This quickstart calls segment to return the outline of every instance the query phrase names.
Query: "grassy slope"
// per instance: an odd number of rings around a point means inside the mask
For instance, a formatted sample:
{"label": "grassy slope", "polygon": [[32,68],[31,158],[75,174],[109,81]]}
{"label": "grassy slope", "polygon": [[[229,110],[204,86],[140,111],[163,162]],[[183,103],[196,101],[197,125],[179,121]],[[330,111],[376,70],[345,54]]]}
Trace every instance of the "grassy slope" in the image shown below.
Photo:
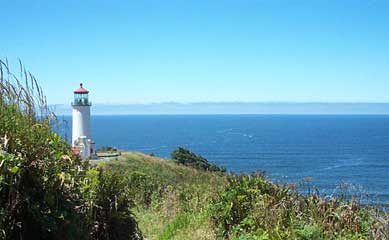
{"label": "grassy slope", "polygon": [[[256,239],[261,236],[265,239],[385,239],[388,234],[388,226],[384,217],[380,220],[353,203],[342,202],[337,199],[327,200],[313,196],[303,197],[284,187],[276,185],[262,178],[242,177],[229,178],[226,174],[214,172],[212,173],[198,170],[169,161],[140,153],[126,152],[116,160],[102,161],[99,165],[109,171],[118,171],[129,177],[130,190],[136,206],[134,210],[140,228],[147,239],[218,239],[222,237],[217,229],[221,225],[215,226],[215,220],[220,223],[228,223],[232,229],[228,230],[229,239]],[[217,200],[219,208],[215,213],[215,205],[212,200]]]}
{"label": "grassy slope", "polygon": [[224,187],[226,183],[226,179],[224,175],[200,171],[158,158],[139,153],[126,152],[119,159],[102,163],[104,167],[127,172],[127,174],[143,174],[148,178],[150,183],[158,183],[158,186],[152,186],[158,188],[162,197],[153,195],[150,206],[145,206],[141,204],[135,204],[138,206],[135,212],[141,229],[147,239],[215,239],[214,232],[214,228],[210,220],[209,207],[210,200],[214,197],[219,189]]}

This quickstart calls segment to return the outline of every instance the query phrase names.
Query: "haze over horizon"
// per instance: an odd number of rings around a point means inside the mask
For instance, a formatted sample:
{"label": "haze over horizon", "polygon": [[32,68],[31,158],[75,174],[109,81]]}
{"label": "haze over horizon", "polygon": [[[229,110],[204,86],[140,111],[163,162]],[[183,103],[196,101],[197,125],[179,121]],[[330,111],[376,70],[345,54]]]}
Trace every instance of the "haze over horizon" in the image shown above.
{"label": "haze over horizon", "polygon": [[[207,102],[197,103],[171,103],[133,104],[93,104],[92,109],[92,115],[179,115],[198,114],[203,115],[226,114],[264,114],[269,115],[273,114],[314,115],[389,115],[389,103],[273,103],[244,103],[240,102],[218,103]],[[51,107],[58,116],[71,116],[71,108],[70,104],[51,105]]]}
{"label": "haze over horizon", "polygon": [[72,99],[72,93],[82,81],[90,93],[90,100],[95,103],[120,104],[182,102],[188,103],[199,102],[305,102],[325,103],[332,102],[389,103],[389,73],[389,2],[381,0],[311,1],[235,1],[231,0],[211,1],[200,0],[192,1],[173,0],[169,1],[146,0],[142,1],[68,1],[55,2],[46,0],[30,1],[15,0],[1,3],[4,38],[0,38],[0,59],[8,58],[12,67],[17,70],[19,57],[28,69],[36,76],[51,104],[68,104]]}

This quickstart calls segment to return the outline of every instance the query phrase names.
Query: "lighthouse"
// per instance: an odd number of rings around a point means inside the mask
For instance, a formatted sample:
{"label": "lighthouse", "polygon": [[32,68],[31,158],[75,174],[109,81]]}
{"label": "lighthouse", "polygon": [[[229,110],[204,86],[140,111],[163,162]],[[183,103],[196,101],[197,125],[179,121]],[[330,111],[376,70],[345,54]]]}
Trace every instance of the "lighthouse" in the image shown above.
{"label": "lighthouse", "polygon": [[89,91],[84,88],[82,82],[79,88],[74,91],[74,100],[72,103],[72,143],[73,149],[75,153],[79,154],[82,159],[92,158],[95,154],[95,143],[91,139],[90,115],[90,111],[91,103],[88,98]]}

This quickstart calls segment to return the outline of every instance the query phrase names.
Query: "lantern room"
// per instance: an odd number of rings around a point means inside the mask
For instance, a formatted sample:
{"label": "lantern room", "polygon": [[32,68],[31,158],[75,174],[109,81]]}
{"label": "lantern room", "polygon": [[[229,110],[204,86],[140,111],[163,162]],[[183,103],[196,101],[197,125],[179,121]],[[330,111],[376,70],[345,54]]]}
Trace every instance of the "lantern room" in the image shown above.
{"label": "lantern room", "polygon": [[79,88],[74,91],[74,102],[71,104],[74,106],[90,106],[91,104],[88,99],[88,95],[89,91],[84,88],[82,83],[81,83]]}

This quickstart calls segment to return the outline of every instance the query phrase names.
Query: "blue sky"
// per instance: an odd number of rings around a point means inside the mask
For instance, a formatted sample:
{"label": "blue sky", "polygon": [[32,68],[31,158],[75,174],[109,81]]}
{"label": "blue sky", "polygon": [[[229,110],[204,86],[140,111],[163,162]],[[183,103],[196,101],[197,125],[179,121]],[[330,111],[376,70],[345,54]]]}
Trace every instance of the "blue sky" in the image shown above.
{"label": "blue sky", "polygon": [[99,103],[201,102],[234,102],[389,102],[389,2],[384,0],[314,0],[310,1],[248,0],[188,0],[78,1],[12,1],[0,0],[0,8],[2,23],[0,39],[0,58],[7,58],[16,70],[18,57],[41,83],[50,103],[70,103],[73,91],[81,81],[91,92],[91,101]]}

